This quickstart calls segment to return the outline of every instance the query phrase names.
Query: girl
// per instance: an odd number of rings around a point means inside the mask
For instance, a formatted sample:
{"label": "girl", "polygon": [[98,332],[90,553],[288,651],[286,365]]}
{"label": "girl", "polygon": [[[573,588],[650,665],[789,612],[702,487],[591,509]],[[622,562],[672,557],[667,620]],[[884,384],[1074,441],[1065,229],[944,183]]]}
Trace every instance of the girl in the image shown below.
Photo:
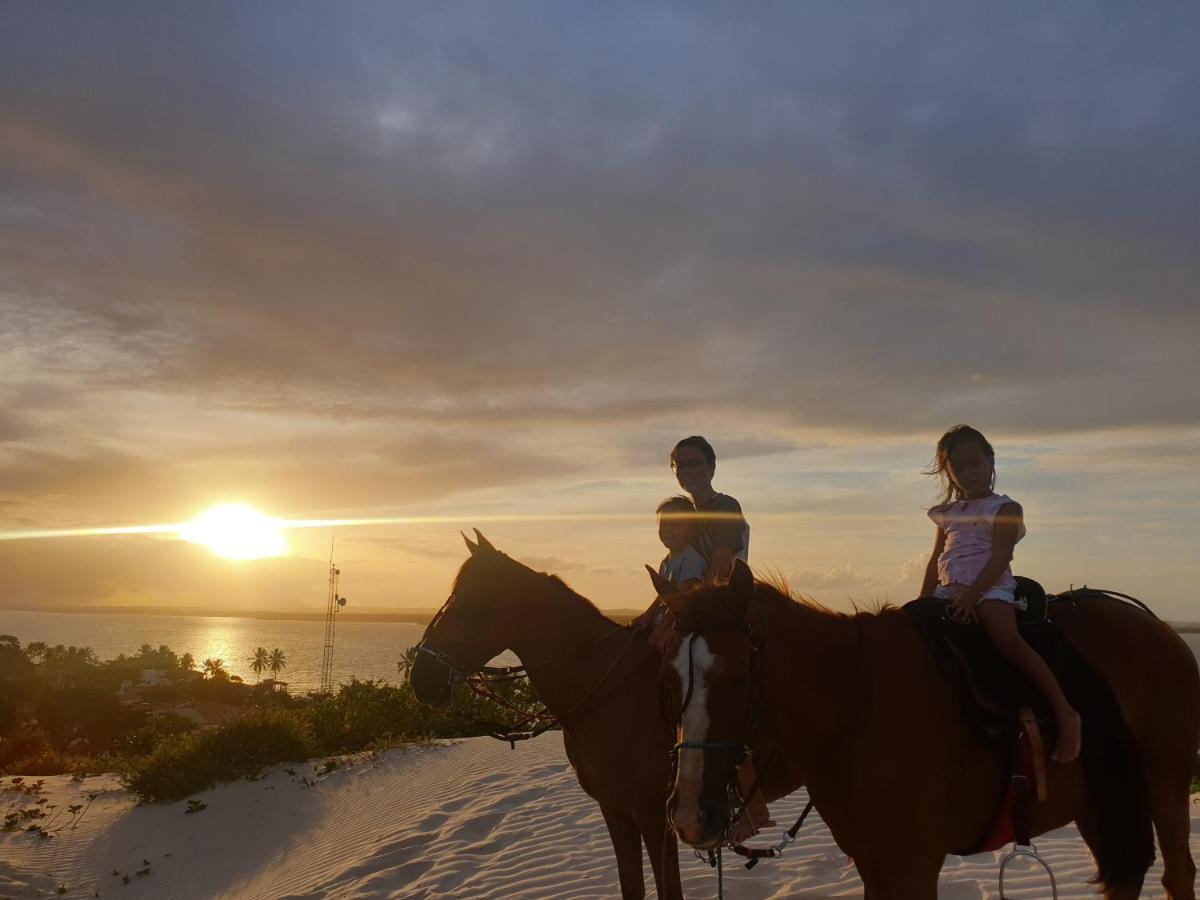
{"label": "girl", "polygon": [[941,503],[927,512],[937,527],[935,543],[924,577],[921,596],[933,595],[949,601],[948,614],[960,621],[981,621],[1000,654],[1023,672],[1050,701],[1058,722],[1059,737],[1052,759],[1064,763],[1075,759],[1080,751],[1081,721],[1045,661],[1026,643],[1017,628],[1014,593],[1016,583],[1009,566],[1015,544],[1026,534],[1020,505],[1007,496],[994,493],[995,472],[993,447],[980,432],[966,425],[957,425],[939,439],[931,474],[937,474],[943,483]]}

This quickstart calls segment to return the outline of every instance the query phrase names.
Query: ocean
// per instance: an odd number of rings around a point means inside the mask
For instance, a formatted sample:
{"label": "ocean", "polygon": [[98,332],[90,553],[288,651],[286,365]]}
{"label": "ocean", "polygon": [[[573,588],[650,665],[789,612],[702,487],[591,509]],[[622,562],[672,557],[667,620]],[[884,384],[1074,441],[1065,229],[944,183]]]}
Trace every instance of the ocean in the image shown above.
{"label": "ocean", "polygon": [[[287,665],[279,676],[295,694],[319,689],[324,637],[324,622],[246,618],[121,614],[83,614],[1,610],[0,633],[15,635],[23,645],[33,641],[91,647],[103,661],[120,654],[135,655],[142,644],[167,645],[177,653],[191,652],[199,668],[207,658],[223,659],[226,670],[252,683],[257,678],[248,666],[255,647],[278,648],[286,653]],[[425,626],[408,623],[343,621],[337,624],[333,670],[334,684],[349,682],[352,678],[400,682],[397,663],[405,649],[418,643]],[[1200,634],[1181,635],[1200,660]],[[506,652],[496,659],[499,664],[512,664],[516,659]]]}
{"label": "ocean", "polygon": [[[79,614],[4,610],[0,612],[0,634],[13,634],[25,645],[32,641],[90,647],[102,661],[122,653],[135,656],[141,644],[166,645],[177,653],[192,652],[198,669],[208,657],[224,660],[226,670],[252,684],[257,678],[250,668],[250,658],[257,646],[284,651],[287,664],[279,676],[294,694],[319,689],[324,642],[324,622],[246,618],[123,614]],[[410,623],[338,621],[332,672],[335,685],[355,678],[400,682],[397,663],[405,649],[419,642],[425,626]]]}

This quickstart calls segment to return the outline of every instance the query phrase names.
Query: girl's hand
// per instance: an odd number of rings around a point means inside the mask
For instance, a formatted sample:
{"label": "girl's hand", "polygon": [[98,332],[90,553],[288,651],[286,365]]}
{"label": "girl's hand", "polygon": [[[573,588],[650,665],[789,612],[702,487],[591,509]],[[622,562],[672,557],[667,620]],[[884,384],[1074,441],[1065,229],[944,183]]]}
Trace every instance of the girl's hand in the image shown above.
{"label": "girl's hand", "polygon": [[981,592],[972,588],[966,588],[955,596],[949,603],[947,611],[952,618],[962,623],[978,621],[976,608],[981,601]]}

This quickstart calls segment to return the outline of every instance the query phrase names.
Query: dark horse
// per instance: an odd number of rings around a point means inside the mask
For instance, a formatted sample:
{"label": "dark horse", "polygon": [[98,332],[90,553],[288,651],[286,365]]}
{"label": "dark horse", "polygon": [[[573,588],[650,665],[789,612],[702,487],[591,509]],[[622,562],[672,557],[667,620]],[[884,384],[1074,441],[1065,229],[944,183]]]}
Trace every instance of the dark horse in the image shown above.
{"label": "dark horse", "polygon": [[[728,787],[734,761],[755,717],[754,741],[765,796],[774,800],[804,784],[839,846],[855,860],[869,900],[935,898],[944,856],[971,846],[987,830],[1004,777],[1002,753],[984,746],[966,724],[955,690],[944,680],[912,623],[897,609],[843,616],[791,598],[771,585],[754,581],[747,566],[738,564],[729,584],[663,597],[677,615],[676,636],[665,667],[680,720],[681,750],[668,812],[680,838],[696,847],[717,846],[729,817]],[[1048,763],[1046,802],[1034,804],[1033,833],[1040,834],[1073,821],[1095,856],[1105,897],[1136,898],[1153,855],[1146,802],[1164,860],[1163,884],[1172,900],[1194,900],[1195,867],[1190,852],[1189,787],[1200,739],[1200,676],[1193,653],[1170,627],[1138,608],[1094,593],[1078,603],[1056,603],[1053,617],[1069,642],[1110,684],[1131,739],[1147,846],[1133,856],[1112,834],[1137,831],[1137,814],[1108,816],[1107,790],[1089,794],[1080,763]]]}
{"label": "dark horse", "polygon": [[419,700],[439,706],[449,702],[453,676],[473,674],[506,648],[515,653],[527,667],[534,688],[553,716],[560,717],[565,748],[582,788],[599,803],[613,843],[623,899],[644,897],[642,843],[651,861],[659,898],[682,899],[675,835],[666,827],[665,808],[670,781],[669,760],[671,732],[661,710],[660,656],[649,648],[643,634],[617,625],[556,577],[535,572],[496,550],[476,531],[478,544],[466,541],[471,554],[461,568],[442,614],[429,625],[409,678]]}

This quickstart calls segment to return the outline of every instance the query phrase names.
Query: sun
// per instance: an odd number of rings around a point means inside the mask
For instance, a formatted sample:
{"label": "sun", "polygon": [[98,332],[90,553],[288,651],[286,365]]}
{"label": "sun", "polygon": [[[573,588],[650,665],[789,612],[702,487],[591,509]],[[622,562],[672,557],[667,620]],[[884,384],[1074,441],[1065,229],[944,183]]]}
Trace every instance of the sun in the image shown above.
{"label": "sun", "polygon": [[220,556],[236,560],[261,559],[283,555],[287,550],[287,545],[278,522],[243,504],[227,503],[210,508],[182,527],[178,533],[184,540],[205,546]]}

